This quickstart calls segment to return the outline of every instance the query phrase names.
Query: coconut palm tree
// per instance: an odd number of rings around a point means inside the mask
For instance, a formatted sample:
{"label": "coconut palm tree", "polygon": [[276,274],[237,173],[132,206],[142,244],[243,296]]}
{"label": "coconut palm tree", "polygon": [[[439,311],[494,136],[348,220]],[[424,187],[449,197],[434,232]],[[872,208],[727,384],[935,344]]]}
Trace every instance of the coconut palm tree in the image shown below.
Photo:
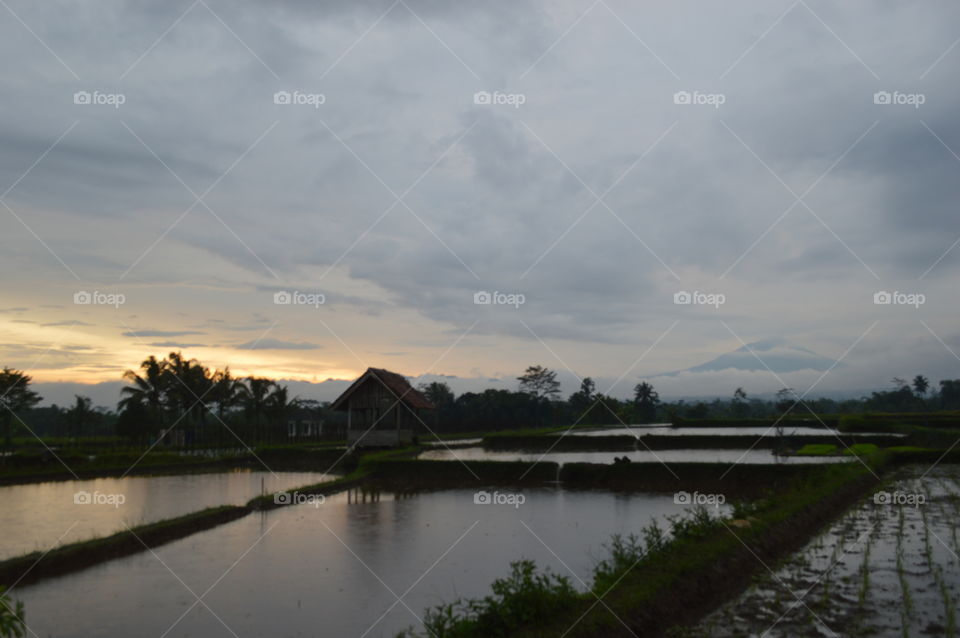
{"label": "coconut palm tree", "polygon": [[268,405],[267,400],[275,383],[269,378],[249,376],[246,380],[246,384],[242,386],[241,397],[242,404],[249,418],[253,420],[256,439],[260,439],[262,434],[261,427]]}
{"label": "coconut palm tree", "polygon": [[127,370],[122,377],[132,384],[121,389],[121,399],[117,407],[121,412],[132,411],[136,413],[146,412],[150,421],[146,426],[163,428],[165,423],[165,412],[166,394],[164,389],[166,361],[157,361],[155,356],[151,355],[140,364],[141,375],[132,370]]}
{"label": "coconut palm tree", "polygon": [[221,422],[227,410],[238,405],[243,387],[243,380],[232,377],[228,366],[223,371],[219,370],[215,371],[211,378],[213,386],[209,393],[209,397],[216,406],[216,413]]}
{"label": "coconut palm tree", "polygon": [[118,406],[121,410],[131,403],[135,403],[148,406],[160,416],[162,412],[165,398],[163,388],[164,363],[158,360],[152,355],[141,363],[140,368],[143,374],[138,374],[132,370],[127,370],[122,377],[133,384],[121,389],[122,398]]}
{"label": "coconut palm tree", "polygon": [[650,383],[644,381],[636,385],[634,389],[635,396],[634,403],[637,410],[638,416],[641,422],[651,422],[655,420],[656,414],[656,407],[660,400],[658,394]]}

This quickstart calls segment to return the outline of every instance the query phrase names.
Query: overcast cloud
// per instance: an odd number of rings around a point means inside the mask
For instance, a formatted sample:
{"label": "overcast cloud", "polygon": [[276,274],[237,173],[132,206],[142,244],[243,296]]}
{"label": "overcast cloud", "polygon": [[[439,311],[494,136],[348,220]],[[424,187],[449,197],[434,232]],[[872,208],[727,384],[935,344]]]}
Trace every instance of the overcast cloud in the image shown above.
{"label": "overcast cloud", "polygon": [[[885,385],[894,374],[957,378],[960,331],[956,329],[960,183],[960,5],[947,1],[912,4],[881,2],[512,2],[501,5],[415,0],[372,2],[9,2],[0,11],[0,183],[3,283],[0,292],[0,364],[25,369],[41,382],[111,382],[147,356],[178,348],[210,365],[301,381],[352,378],[368,364],[419,375],[452,375],[455,388],[506,387],[530,363],[563,370],[567,393],[588,374],[625,397],[639,379],[651,379],[666,396],[770,392],[785,385],[820,390],[857,390]],[[880,291],[902,293],[889,304],[873,303]],[[674,303],[680,292],[693,293],[690,304]]]}

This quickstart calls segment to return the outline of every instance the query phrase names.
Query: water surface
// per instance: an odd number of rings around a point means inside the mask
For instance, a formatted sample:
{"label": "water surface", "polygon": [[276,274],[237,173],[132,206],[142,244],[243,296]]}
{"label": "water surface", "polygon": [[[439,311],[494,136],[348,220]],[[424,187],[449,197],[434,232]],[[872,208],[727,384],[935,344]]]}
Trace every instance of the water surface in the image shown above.
{"label": "water surface", "polygon": [[[384,493],[378,501],[361,502],[340,493],[319,506],[303,505],[253,515],[155,549],[108,563],[65,577],[15,589],[14,597],[25,601],[30,628],[40,636],[57,638],[155,636],[186,637],[272,636],[349,636],[390,637],[405,626],[416,625],[425,608],[463,596],[486,596],[492,581],[509,573],[509,562],[525,556],[568,576],[581,589],[579,578],[589,582],[592,567],[605,553],[601,544],[614,532],[636,532],[653,519],[685,511],[670,495],[620,494],[540,488],[522,491],[526,501],[520,506],[475,504],[475,490],[425,492],[403,498]],[[200,605],[188,587],[204,600]]]}
{"label": "water surface", "polygon": [[785,464],[826,463],[850,461],[853,457],[819,457],[801,456],[779,457],[764,449],[742,450],[714,449],[698,449],[644,450],[641,443],[641,449],[632,451],[582,451],[540,452],[487,450],[481,447],[471,447],[459,449],[433,449],[422,452],[418,458],[428,460],[465,460],[524,461],[530,462],[541,461],[564,463],[576,462],[597,463],[613,463],[615,457],[627,456],[632,462],[653,462],[676,463],[703,462],[755,464]]}
{"label": "water surface", "polygon": [[177,516],[213,506],[244,503],[261,493],[261,481],[267,493],[329,480],[331,475],[314,472],[272,472],[238,470],[228,472],[154,476],[137,476],[25,484],[0,487],[0,560],[36,550],[47,550],[59,545],[111,534],[125,528]]}
{"label": "water surface", "polygon": [[[614,427],[583,431],[575,430],[563,433],[568,436],[596,436],[629,435],[635,436],[650,435],[701,435],[754,436],[776,436],[776,428],[766,427],[673,427],[668,424],[654,424],[650,425],[635,425]],[[842,433],[835,429],[805,426],[788,426],[784,428],[784,435],[806,436],[811,435],[828,436],[832,435],[855,436],[889,436],[894,438],[905,436],[897,433]]]}

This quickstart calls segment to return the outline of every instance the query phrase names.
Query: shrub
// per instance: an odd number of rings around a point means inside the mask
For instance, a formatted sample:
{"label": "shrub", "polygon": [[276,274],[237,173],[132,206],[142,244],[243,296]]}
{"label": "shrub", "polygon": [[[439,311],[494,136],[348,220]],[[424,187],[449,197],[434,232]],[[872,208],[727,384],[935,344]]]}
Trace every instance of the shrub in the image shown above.
{"label": "shrub", "polygon": [[[510,636],[516,629],[531,623],[544,623],[567,609],[579,599],[568,578],[547,571],[540,573],[532,560],[522,560],[511,563],[511,573],[507,578],[495,580],[492,586],[493,595],[479,600],[461,600],[429,610],[425,613],[424,622],[428,635],[438,638]],[[410,632],[399,634],[413,636]]]}

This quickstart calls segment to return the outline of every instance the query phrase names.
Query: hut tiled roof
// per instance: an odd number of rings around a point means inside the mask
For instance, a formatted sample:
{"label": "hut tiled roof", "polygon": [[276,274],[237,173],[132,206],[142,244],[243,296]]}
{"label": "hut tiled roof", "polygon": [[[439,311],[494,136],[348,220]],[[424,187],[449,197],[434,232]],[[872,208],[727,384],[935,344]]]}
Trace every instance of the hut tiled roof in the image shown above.
{"label": "hut tiled roof", "polygon": [[384,369],[370,367],[341,394],[330,406],[335,410],[346,410],[346,399],[358,389],[370,376],[382,384],[400,401],[413,409],[435,409],[434,405],[421,393],[412,387],[403,375]]}

